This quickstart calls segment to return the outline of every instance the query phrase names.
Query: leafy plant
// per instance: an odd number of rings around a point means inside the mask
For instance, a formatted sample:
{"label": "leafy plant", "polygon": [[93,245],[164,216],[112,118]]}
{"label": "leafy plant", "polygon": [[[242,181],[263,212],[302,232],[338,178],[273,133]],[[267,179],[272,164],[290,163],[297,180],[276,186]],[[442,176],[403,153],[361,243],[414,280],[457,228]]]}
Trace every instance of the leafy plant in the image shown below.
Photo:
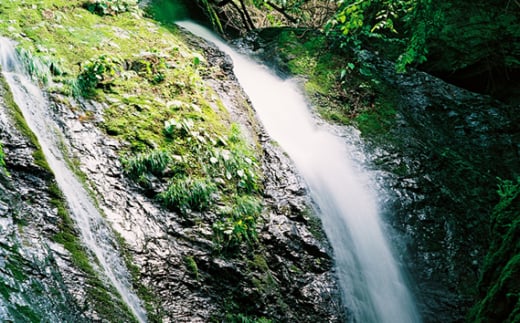
{"label": "leafy plant", "polygon": [[166,58],[162,55],[154,51],[150,51],[148,52],[144,52],[139,55],[139,58],[133,61],[130,68],[136,72],[140,75],[146,78],[153,84],[157,84],[165,80],[165,70],[167,69]]}
{"label": "leafy plant", "polygon": [[138,154],[131,157],[122,158],[122,163],[124,167],[125,172],[133,178],[138,179],[142,176],[147,173],[151,173],[155,175],[158,175],[165,171],[169,164],[171,160],[170,154],[164,150],[151,150],[153,151]]}
{"label": "leafy plant", "polygon": [[253,193],[259,189],[258,165],[250,149],[243,139],[238,126],[233,123],[227,142],[226,148],[219,148],[211,150],[209,154],[210,168],[210,175],[235,182],[237,188],[241,191],[248,193]]}
{"label": "leafy plant", "polygon": [[363,42],[368,43],[368,39],[380,41],[389,45],[398,47],[398,51],[402,52],[397,61],[397,70],[403,72],[407,66],[414,63],[419,64],[426,60],[427,49],[425,45],[427,36],[426,31],[428,29],[429,19],[423,20],[425,12],[430,12],[429,0],[414,1],[408,0],[369,0],[364,1],[349,0],[341,2],[340,8],[332,19],[327,23],[326,28],[329,35],[339,38],[339,47],[349,47],[359,51]]}
{"label": "leafy plant", "polygon": [[202,179],[186,177],[182,179],[174,179],[170,184],[166,190],[158,195],[159,200],[167,207],[177,210],[186,215],[190,210],[197,211],[203,211],[208,209],[213,204],[214,194],[217,190],[215,184],[206,179]]}
{"label": "leafy plant", "polygon": [[107,15],[116,15],[124,12],[133,11],[137,10],[137,0],[90,0],[84,3],[84,8],[92,13],[97,14],[102,16]]}
{"label": "leafy plant", "polygon": [[77,96],[89,96],[93,95],[96,88],[101,86],[108,87],[115,79],[121,69],[121,63],[119,59],[113,56],[107,55],[102,55],[92,60],[88,60],[82,64],[82,70],[77,79]]}
{"label": "leafy plant", "polygon": [[188,118],[183,118],[179,120],[173,119],[171,119],[166,121],[164,126],[164,130],[167,136],[174,138],[177,135],[183,136],[186,136],[190,134],[194,126],[194,123],[192,119]]}
{"label": "leafy plant", "polygon": [[261,201],[256,197],[245,195],[245,196],[237,196],[231,208],[226,208],[223,210],[221,215],[223,219],[216,222],[213,227],[217,242],[223,247],[232,247],[240,245],[243,241],[250,243],[256,241],[257,237],[256,225],[258,217],[260,216],[263,207]]}

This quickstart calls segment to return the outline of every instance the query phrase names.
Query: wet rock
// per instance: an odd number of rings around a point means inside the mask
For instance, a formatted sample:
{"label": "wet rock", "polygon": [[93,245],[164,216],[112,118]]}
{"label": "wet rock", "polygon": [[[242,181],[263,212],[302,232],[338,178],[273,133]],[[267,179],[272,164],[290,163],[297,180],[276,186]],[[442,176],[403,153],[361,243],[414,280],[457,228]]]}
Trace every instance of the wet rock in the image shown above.
{"label": "wet rock", "polygon": [[[489,241],[491,208],[497,203],[496,189],[497,177],[514,180],[520,168],[520,135],[518,107],[498,102],[490,97],[469,92],[448,84],[433,76],[413,70],[405,74],[396,74],[394,65],[369,52],[361,52],[359,59],[362,64],[371,70],[373,79],[385,84],[385,91],[392,91],[396,102],[389,102],[397,112],[391,129],[387,132],[363,141],[365,160],[377,174],[377,184],[382,192],[383,216],[387,224],[386,230],[391,239],[398,258],[415,282],[412,286],[425,322],[463,322],[467,311],[475,299],[479,273]],[[280,33],[280,29],[271,28],[254,33],[236,43],[253,50],[259,58],[274,66],[284,75],[288,74],[287,62],[282,59],[276,38]],[[286,226],[283,219],[273,225],[273,239],[283,235],[278,228]],[[266,198],[279,197],[276,190],[265,190]],[[280,204],[279,209],[282,213],[289,209],[288,205]],[[271,177],[284,178],[274,171]]]}
{"label": "wet rock", "polygon": [[430,322],[463,321],[467,310],[474,300],[479,271],[488,244],[489,222],[492,207],[496,202],[495,190],[497,177],[513,178],[520,167],[517,143],[520,139],[519,116],[513,112],[517,108],[497,101],[489,97],[465,91],[424,73],[414,71],[403,75],[397,75],[392,65],[369,53],[363,53],[363,59],[373,65],[375,69],[399,94],[397,112],[398,125],[390,131],[371,157],[384,171],[380,179],[389,194],[386,217],[402,238],[397,245],[409,255],[402,257],[417,284],[416,293],[419,298],[424,320]]}
{"label": "wet rock", "polygon": [[46,320],[60,322],[88,322],[92,317],[82,311],[82,305],[85,301],[84,278],[77,273],[67,252],[53,241],[53,237],[58,231],[59,223],[55,208],[52,204],[48,189],[52,175],[35,164],[33,156],[35,148],[29,141],[16,127],[10,115],[10,108],[5,106],[3,88],[0,88],[0,141],[4,149],[7,173],[0,171],[0,290],[0,321],[14,322],[22,322],[34,320]]}
{"label": "wet rock", "polygon": [[[284,154],[269,141],[261,127],[251,118],[247,99],[238,85],[232,71],[230,60],[213,46],[187,35],[191,44],[203,50],[209,65],[220,66],[220,70],[205,76],[205,82],[216,91],[228,109],[233,121],[240,123],[250,142],[262,144],[265,206],[264,219],[259,227],[259,241],[255,247],[243,246],[238,252],[217,254],[213,243],[211,224],[216,216],[211,213],[194,213],[184,216],[163,208],[143,190],[124,176],[118,153],[124,143],[120,143],[103,133],[97,126],[101,122],[104,106],[91,102],[72,102],[73,109],[57,94],[53,94],[54,107],[53,111],[64,135],[64,144],[71,155],[79,161],[79,169],[86,175],[87,182],[108,222],[125,241],[125,247],[135,266],[136,286],[146,287],[152,295],[151,305],[156,310],[147,314],[155,320],[165,322],[204,322],[223,319],[229,309],[257,317],[265,316],[276,321],[307,322],[314,321],[343,322],[346,318],[333,268],[330,248],[319,225],[309,226],[312,213],[305,186]],[[67,265],[70,261],[67,253],[55,244],[49,243],[57,264],[61,266],[66,286],[80,273]],[[84,292],[83,283],[68,290],[81,302]],[[43,226],[45,232],[53,232],[56,219],[49,215],[49,223]],[[86,110],[96,117],[86,120],[78,117]],[[35,195],[36,191],[28,189],[24,196]],[[96,312],[86,312],[87,317],[94,318]]]}

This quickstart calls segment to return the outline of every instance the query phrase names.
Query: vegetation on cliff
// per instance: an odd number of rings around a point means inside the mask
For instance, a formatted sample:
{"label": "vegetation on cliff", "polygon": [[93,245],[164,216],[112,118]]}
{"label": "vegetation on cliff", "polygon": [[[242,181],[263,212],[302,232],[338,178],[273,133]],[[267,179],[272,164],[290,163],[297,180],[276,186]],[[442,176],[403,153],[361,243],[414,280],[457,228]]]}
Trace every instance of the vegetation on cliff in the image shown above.
{"label": "vegetation on cliff", "polygon": [[501,201],[495,206],[492,215],[491,244],[482,269],[482,274],[479,283],[479,295],[480,299],[468,315],[468,322],[518,322],[520,318],[520,282],[518,278],[520,274],[520,231],[520,177],[516,181],[502,180],[497,191]]}
{"label": "vegetation on cliff", "polygon": [[[213,1],[198,1],[201,8],[207,12],[211,12],[211,21],[215,24],[215,16],[220,17],[219,26],[229,26],[229,32],[246,31],[256,28],[285,26],[326,30],[330,38],[335,40],[337,46],[353,49],[368,49],[381,52],[386,57],[397,62],[396,68],[403,72],[407,66],[416,66],[461,86],[479,92],[489,93],[507,101],[518,102],[518,82],[520,67],[520,22],[519,17],[520,5],[513,1],[483,1],[476,4],[472,1],[445,1],[441,3],[429,0],[401,0],[331,1],[327,0],[285,1],[276,0],[268,1],[253,1],[249,0]],[[349,67],[346,61],[343,68]],[[189,2],[180,0],[172,2]]]}
{"label": "vegetation on cliff", "polygon": [[[220,66],[211,66],[201,53],[188,45],[188,41],[171,21],[159,24],[160,17],[147,18],[134,1],[35,1],[9,1],[0,3],[0,34],[16,41],[18,53],[29,73],[50,95],[57,109],[66,108],[65,112],[84,124],[97,126],[122,143],[119,155],[124,174],[136,184],[133,188],[170,211],[187,227],[210,227],[194,239],[194,255],[185,256],[185,265],[197,282],[188,281],[187,285],[205,281],[218,287],[206,287],[206,293],[216,288],[225,296],[211,295],[222,311],[210,314],[217,319],[227,317],[228,321],[268,321],[261,307],[271,303],[265,293],[276,299],[277,315],[287,315],[285,300],[275,274],[268,265],[256,268],[253,259],[266,259],[269,248],[259,244],[258,229],[264,208],[260,162],[261,152],[256,136],[245,137],[241,126],[232,122],[229,113],[214,90],[202,78],[221,73]],[[50,185],[50,202],[59,216],[59,231],[52,241],[62,244],[69,253],[71,261],[86,277],[88,310],[103,319],[133,321],[119,300],[99,283],[67,211],[62,195],[54,185]],[[160,321],[164,315],[173,315],[160,308],[160,300],[140,282],[140,268],[133,268],[134,283],[144,301],[151,321]],[[234,261],[238,263],[217,279],[207,272],[221,270],[217,265]],[[244,289],[262,297],[262,305],[245,300]],[[291,265],[299,275],[308,275],[298,267],[308,265],[302,261]],[[320,273],[332,264],[324,260],[315,266]],[[250,117],[249,107],[244,99],[241,107],[246,118]],[[248,276],[237,282],[228,271]],[[222,286],[221,278],[230,280],[230,285]],[[263,271],[261,277],[255,277],[259,270]],[[66,156],[72,163],[75,158]],[[212,258],[226,259],[218,262]],[[325,253],[319,257],[328,259]]]}

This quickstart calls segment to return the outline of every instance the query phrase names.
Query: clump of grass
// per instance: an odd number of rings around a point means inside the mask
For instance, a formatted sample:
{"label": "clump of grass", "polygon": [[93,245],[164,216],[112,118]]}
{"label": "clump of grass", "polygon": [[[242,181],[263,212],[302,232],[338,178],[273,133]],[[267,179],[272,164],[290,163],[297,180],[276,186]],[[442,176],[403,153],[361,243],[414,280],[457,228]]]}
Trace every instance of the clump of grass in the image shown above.
{"label": "clump of grass", "polygon": [[217,221],[213,226],[216,242],[222,248],[226,248],[235,247],[239,245],[243,242],[251,243],[257,240],[257,233],[256,228],[257,220],[261,213],[263,208],[261,200],[253,196],[245,195],[236,197],[231,207],[225,208],[222,210],[221,215],[222,219]]}
{"label": "clump of grass", "polygon": [[159,200],[167,207],[177,210],[186,215],[190,210],[195,211],[203,211],[209,209],[215,199],[214,194],[217,190],[217,188],[215,184],[204,178],[200,179],[187,177],[182,179],[172,181],[166,190],[158,195]]}
{"label": "clump of grass", "polygon": [[159,149],[141,153],[128,157],[122,158],[122,162],[125,171],[131,178],[138,179],[144,176],[148,173],[156,175],[160,175],[165,171],[169,164],[171,160],[171,155],[165,150]]}

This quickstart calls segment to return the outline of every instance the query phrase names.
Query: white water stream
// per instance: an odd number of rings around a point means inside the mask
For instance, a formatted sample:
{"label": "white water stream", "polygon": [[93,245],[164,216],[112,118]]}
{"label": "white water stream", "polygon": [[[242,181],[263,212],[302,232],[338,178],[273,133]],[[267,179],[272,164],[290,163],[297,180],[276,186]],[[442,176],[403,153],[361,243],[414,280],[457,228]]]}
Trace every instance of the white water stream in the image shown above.
{"label": "white water stream", "polygon": [[109,283],[115,287],[122,298],[140,322],[146,322],[146,314],[138,298],[131,289],[129,275],[119,252],[114,248],[115,242],[112,232],[95,206],[82,184],[68,167],[61,152],[59,135],[60,131],[49,112],[50,107],[49,103],[38,86],[34,84],[24,71],[23,67],[17,56],[13,42],[0,36],[0,64],[3,74],[9,85],[15,101],[21,110],[27,123],[38,139],[48,163],[54,174],[57,182],[66,199],[74,221],[81,234],[81,239],[95,257],[99,266],[98,271],[102,276],[107,278]]}
{"label": "white water stream", "polygon": [[240,83],[249,97],[260,119],[269,133],[289,155],[308,184],[313,199],[316,203],[327,235],[334,249],[334,256],[346,304],[353,317],[353,321],[361,323],[398,323],[421,322],[413,300],[383,232],[380,222],[376,194],[369,186],[370,176],[351,160],[349,153],[356,149],[350,149],[345,139],[319,129],[312,117],[308,104],[293,82],[280,79],[265,67],[238,53],[208,30],[191,22],[176,23],[196,35],[214,43],[232,58],[234,65],[234,71]]}

